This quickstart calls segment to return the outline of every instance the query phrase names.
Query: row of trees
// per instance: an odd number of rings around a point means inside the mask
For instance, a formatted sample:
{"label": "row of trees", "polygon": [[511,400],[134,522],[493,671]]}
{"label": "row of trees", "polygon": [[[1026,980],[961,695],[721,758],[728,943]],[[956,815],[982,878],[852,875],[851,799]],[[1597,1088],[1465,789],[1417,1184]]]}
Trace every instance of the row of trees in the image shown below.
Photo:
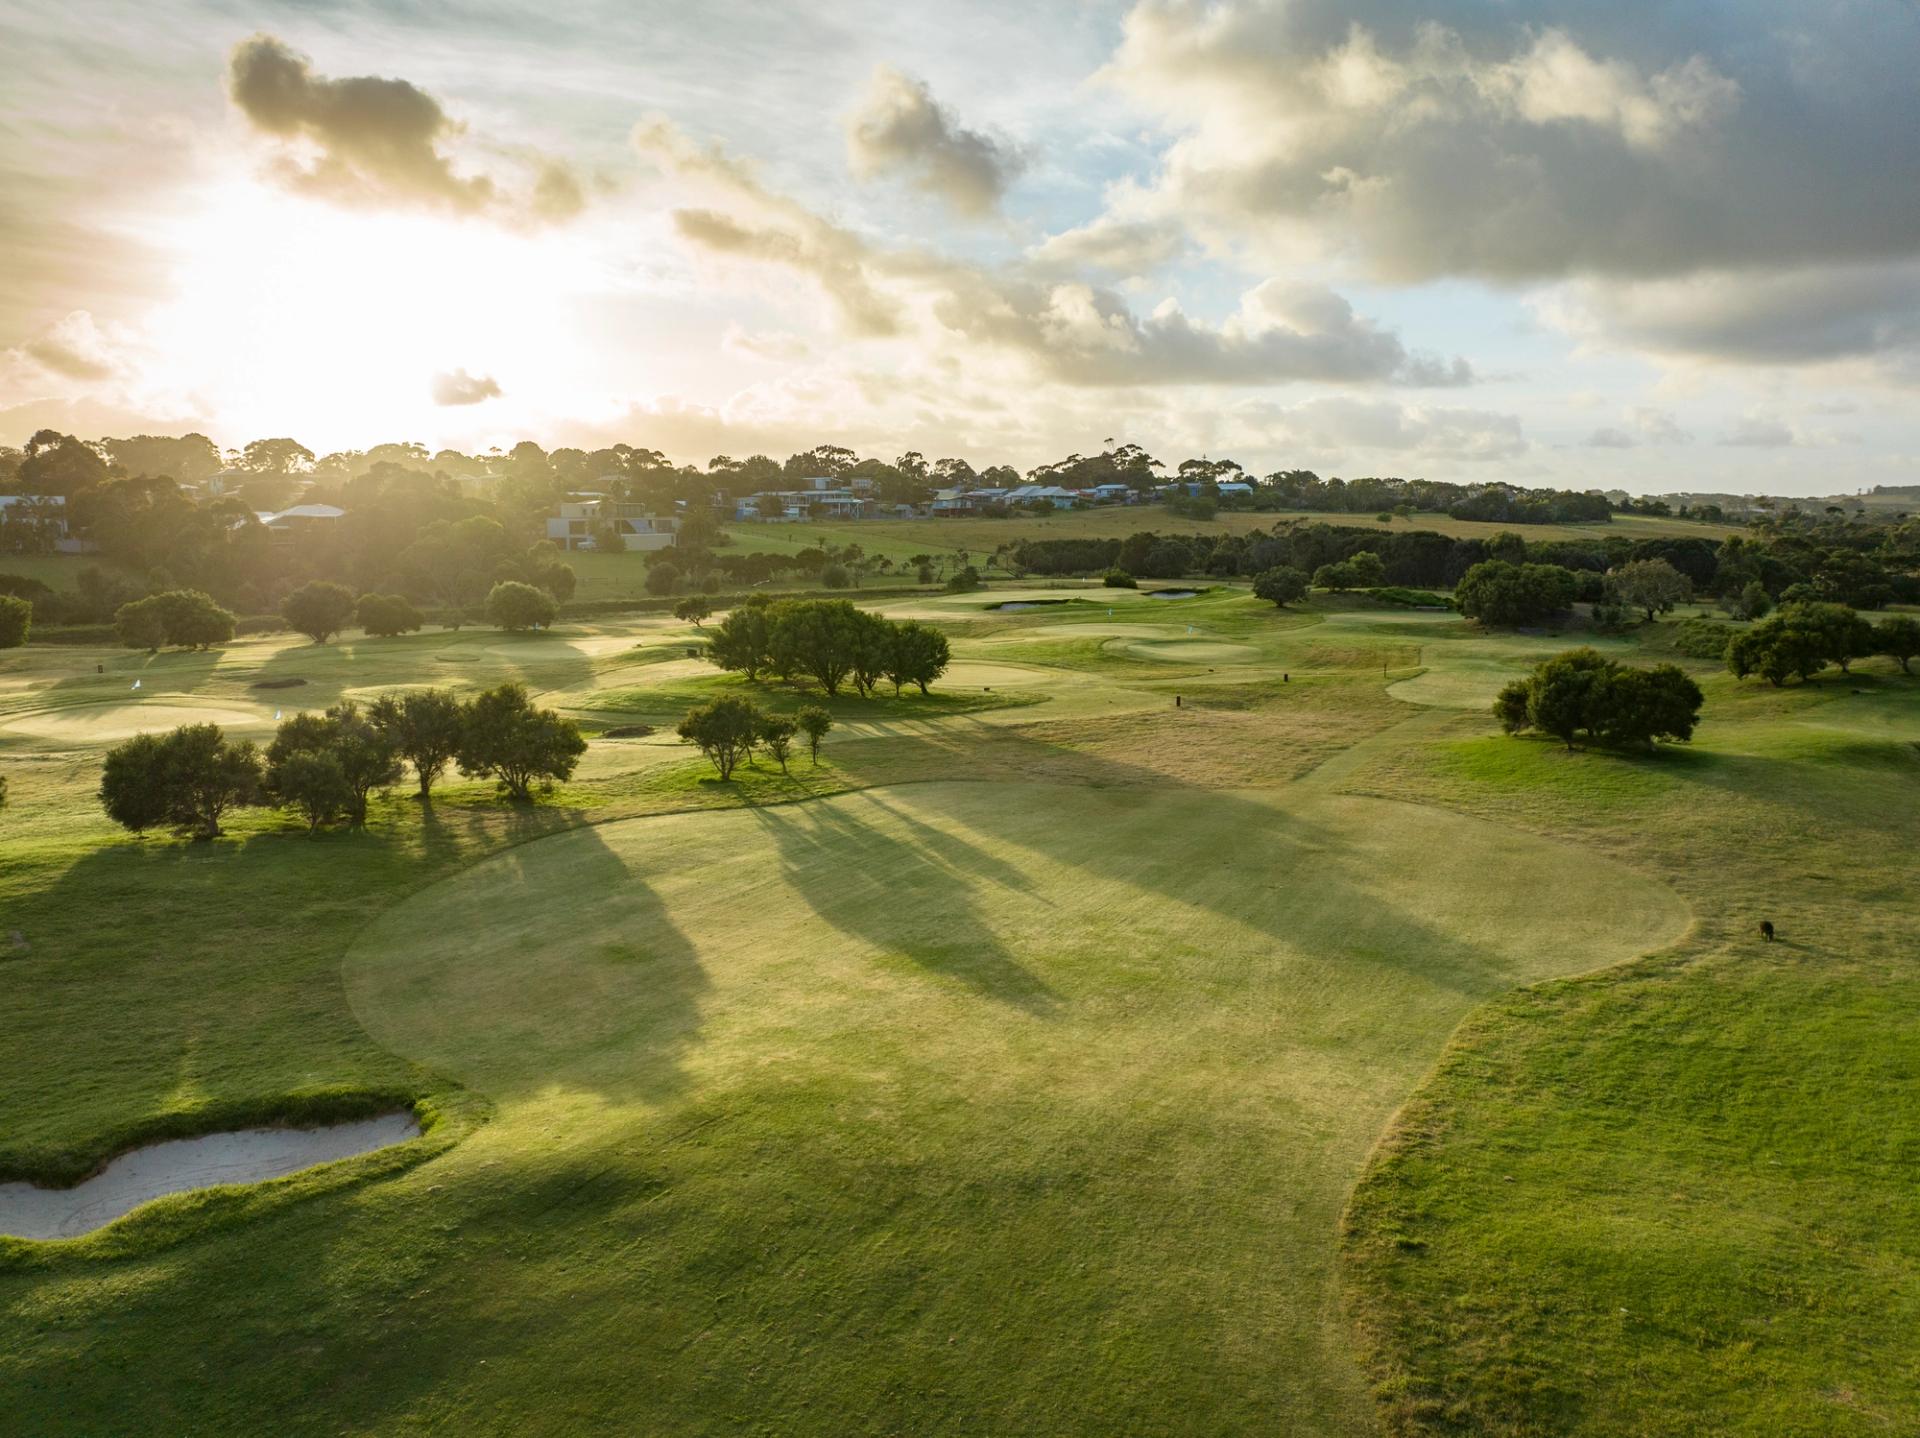
{"label": "row of trees", "polygon": [[850,679],[860,696],[869,697],[883,680],[892,683],[896,694],[909,683],[925,694],[951,662],[948,640],[937,630],[913,621],[893,622],[842,600],[774,600],[756,595],[728,613],[712,633],[706,657],[722,669],[740,673],[752,682],[769,673],[787,681],[802,677],[815,681],[831,697]]}
{"label": "row of trees", "polygon": [[725,696],[688,711],[677,729],[680,739],[696,744],[714,766],[722,782],[730,780],[739,761],[750,761],[756,748],[764,749],[786,775],[792,746],[797,735],[804,735],[812,761],[817,766],[820,743],[833,726],[832,716],[820,706],[804,706],[791,716],[770,712],[739,696]]}
{"label": "row of trees", "polygon": [[1570,751],[1579,739],[1610,747],[1652,747],[1659,739],[1689,741],[1695,728],[1703,696],[1698,686],[1681,668],[1668,663],[1645,669],[1623,665],[1590,648],[1577,648],[1542,662],[1528,676],[1505,685],[1492,708],[1507,734],[1536,730],[1559,738]]}
{"label": "row of trees", "polygon": [[350,701],[282,722],[264,755],[252,741],[229,738],[214,724],[187,725],[165,734],[141,734],[107,752],[99,795],[108,816],[133,832],[162,827],[200,838],[218,837],[223,816],[239,806],[272,805],[297,811],[312,830],[341,818],[356,828],[365,824],[371,795],[398,783],[411,766],[425,801],[451,762],[469,778],[492,777],[508,797],[525,802],[535,787],[570,777],[586,744],[572,720],[533,705],[523,685],[509,682],[464,701],[448,691],[430,689],[383,697],[364,709]]}
{"label": "row of trees", "polygon": [[1845,605],[1820,602],[1792,602],[1730,639],[1726,651],[1726,666],[1740,680],[1755,674],[1777,687],[1794,677],[1806,681],[1832,664],[1845,674],[1854,660],[1881,653],[1895,659],[1905,672],[1911,672],[1911,662],[1920,652],[1920,621],[1906,615],[1895,615],[1876,625]]}

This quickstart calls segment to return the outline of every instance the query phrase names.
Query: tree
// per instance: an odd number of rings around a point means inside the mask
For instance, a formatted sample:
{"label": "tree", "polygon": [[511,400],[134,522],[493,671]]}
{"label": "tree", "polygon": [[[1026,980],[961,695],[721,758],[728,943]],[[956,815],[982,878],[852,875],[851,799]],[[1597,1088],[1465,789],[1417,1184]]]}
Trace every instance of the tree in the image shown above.
{"label": "tree", "polygon": [[504,791],[517,802],[529,800],[534,779],[550,782],[570,777],[587,745],[576,724],[551,710],[533,708],[524,685],[511,681],[479,695],[469,704],[457,759],[461,773],[470,777],[494,776]]}
{"label": "tree", "polygon": [[494,585],[487,597],[486,612],[488,619],[500,628],[513,632],[552,625],[557,617],[558,607],[552,596],[536,586],[513,580],[505,580]]}
{"label": "tree", "polygon": [[165,614],[157,596],[148,597],[123,604],[115,611],[114,622],[116,630],[124,646],[157,652],[166,642]]}
{"label": "tree", "polygon": [[648,568],[644,583],[649,594],[660,596],[671,594],[679,584],[680,570],[670,562],[659,562]]}
{"label": "tree", "polygon": [[366,634],[377,637],[394,637],[419,630],[423,623],[422,616],[412,603],[402,596],[370,594],[361,595],[356,608],[356,621]]}
{"label": "tree", "polygon": [[1308,576],[1296,567],[1283,565],[1267,568],[1254,577],[1253,594],[1260,599],[1269,601],[1282,608],[1306,596],[1309,590]]}
{"label": "tree", "polygon": [[1469,567],[1455,588],[1455,602],[1463,614],[1489,625],[1514,626],[1537,623],[1571,607],[1576,591],[1573,573],[1558,565],[1513,564],[1503,560],[1487,560]]}
{"label": "tree", "polygon": [[[282,723],[267,751],[266,789],[275,797],[291,803],[281,784],[283,764],[297,754],[318,754],[333,760],[340,773],[344,796],[338,805],[355,828],[365,826],[370,793],[400,780],[403,770],[395,744],[386,730],[351,701],[342,701],[318,715],[302,714]],[[299,766],[302,778],[311,777],[311,765]]]}
{"label": "tree", "polygon": [[1620,602],[1642,611],[1649,623],[1658,614],[1668,612],[1692,595],[1692,583],[1665,559],[1652,558],[1627,563],[1611,571],[1608,577],[1609,589]]}
{"label": "tree", "polygon": [[885,677],[893,684],[896,696],[905,683],[914,683],[923,695],[927,693],[930,685],[945,672],[950,661],[950,648],[946,635],[913,620],[889,625]]}
{"label": "tree", "polygon": [[1357,578],[1351,566],[1344,561],[1320,565],[1313,573],[1312,582],[1314,586],[1336,592],[1342,592],[1357,586]]}
{"label": "tree", "polygon": [[1121,568],[1113,567],[1105,571],[1102,577],[1103,587],[1112,588],[1138,589],[1138,582],[1130,573]]}
{"label": "tree", "polygon": [[291,592],[282,605],[281,614],[292,629],[311,638],[316,644],[324,644],[352,621],[356,608],[355,595],[345,585],[322,580],[310,582]]}
{"label": "tree", "polygon": [[1909,615],[1897,615],[1880,622],[1875,631],[1875,641],[1878,652],[1893,658],[1899,663],[1903,672],[1911,673],[1911,660],[1920,653],[1920,621]]}
{"label": "tree", "polygon": [[711,604],[703,597],[689,597],[676,604],[673,611],[674,617],[683,621],[693,623],[696,628],[701,627],[701,622],[712,614]]}
{"label": "tree", "polygon": [[333,754],[314,750],[302,750],[287,755],[269,770],[268,788],[283,805],[294,808],[307,819],[310,835],[348,809],[353,797],[339,760]]}
{"label": "tree", "polygon": [[848,588],[851,583],[851,575],[847,565],[837,562],[831,562],[822,567],[819,577],[822,587],[835,590]]}
{"label": "tree", "polygon": [[809,705],[801,708],[796,716],[800,730],[807,736],[811,760],[817,767],[820,742],[834,726],[834,720],[827,710],[819,706]]}
{"label": "tree", "polygon": [[744,604],[730,611],[709,640],[707,658],[722,669],[741,673],[752,682],[772,665],[771,646],[772,619],[771,606],[764,596],[754,596]]}
{"label": "tree", "polygon": [[973,592],[983,587],[980,576],[976,568],[969,564],[964,564],[961,568],[947,579],[944,588],[948,593],[962,593]]}
{"label": "tree", "polygon": [[232,808],[260,802],[262,779],[260,755],[251,741],[229,741],[216,724],[187,725],[161,736],[141,734],[106,753],[99,796],[110,819],[137,833],[164,824],[179,832],[210,839],[221,835],[220,818]]}
{"label": "tree", "polygon": [[1386,583],[1384,563],[1375,552],[1363,550],[1352,555],[1346,562],[1352,588],[1376,588]]}
{"label": "tree", "polygon": [[459,752],[466,721],[466,709],[453,694],[436,688],[379,697],[369,709],[369,717],[387,737],[396,754],[412,766],[419,782],[421,800],[430,802],[432,786]]}
{"label": "tree", "polygon": [[762,715],[758,721],[755,738],[779,764],[783,775],[787,774],[792,742],[799,727],[794,719],[779,715]]}
{"label": "tree", "polygon": [[231,640],[235,627],[235,616],[205,593],[197,590],[171,590],[153,596],[159,607],[168,644],[204,649]]}
{"label": "tree", "polygon": [[723,782],[729,780],[739,760],[747,754],[760,735],[761,713],[750,701],[736,696],[725,696],[693,709],[686,714],[677,729],[680,739],[696,744],[714,766]]}
{"label": "tree", "polygon": [[1588,647],[1564,652],[1537,665],[1529,676],[1505,685],[1494,702],[1493,712],[1510,735],[1533,729],[1558,737],[1570,751],[1582,733],[1593,742],[1613,747],[1651,746],[1659,739],[1690,740],[1703,697],[1696,683],[1676,666],[1667,663],[1648,670],[1623,666]]}
{"label": "tree", "polygon": [[816,680],[830,697],[837,694],[841,684],[853,669],[856,637],[861,623],[860,613],[848,600],[791,601],[773,607],[768,645],[773,670],[785,677],[803,673]]}
{"label": "tree", "polygon": [[1870,622],[1845,605],[1814,601],[1797,601],[1783,604],[1777,611],[1731,641],[1727,650],[1727,667],[1740,679],[1756,672],[1777,688],[1792,676],[1806,681],[1830,663],[1838,665],[1845,674],[1853,660],[1877,651],[1877,631]]}
{"label": "tree", "polygon": [[0,649],[20,647],[26,643],[30,632],[33,611],[31,602],[13,595],[0,594]]}
{"label": "tree", "polygon": [[851,676],[861,697],[869,697],[888,670],[892,659],[893,625],[871,612],[855,609],[853,618],[847,622],[847,650]]}

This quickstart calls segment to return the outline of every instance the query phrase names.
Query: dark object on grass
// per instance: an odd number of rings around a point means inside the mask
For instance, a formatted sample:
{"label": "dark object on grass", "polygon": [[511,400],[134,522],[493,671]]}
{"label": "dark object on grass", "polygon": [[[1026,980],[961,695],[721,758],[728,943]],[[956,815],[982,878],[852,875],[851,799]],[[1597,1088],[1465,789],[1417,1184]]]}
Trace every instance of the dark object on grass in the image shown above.
{"label": "dark object on grass", "polygon": [[1283,683],[1290,683],[1290,674],[1283,672]]}
{"label": "dark object on grass", "polygon": [[653,726],[643,723],[613,726],[602,730],[599,737],[609,738],[647,737],[654,732]]}
{"label": "dark object on grass", "polygon": [[300,676],[254,681],[248,688],[265,690],[282,689],[304,686],[308,681]]}
{"label": "dark object on grass", "polygon": [[1760,925],[1760,930],[1764,941],[1773,942],[1776,937],[1775,925],[1769,920],[1763,920]]}
{"label": "dark object on grass", "polygon": [[687,657],[693,658],[697,658],[701,657],[702,651],[699,647],[688,647],[686,650]]}
{"label": "dark object on grass", "polygon": [[1182,707],[1182,698],[1180,695],[1176,695],[1176,708]]}

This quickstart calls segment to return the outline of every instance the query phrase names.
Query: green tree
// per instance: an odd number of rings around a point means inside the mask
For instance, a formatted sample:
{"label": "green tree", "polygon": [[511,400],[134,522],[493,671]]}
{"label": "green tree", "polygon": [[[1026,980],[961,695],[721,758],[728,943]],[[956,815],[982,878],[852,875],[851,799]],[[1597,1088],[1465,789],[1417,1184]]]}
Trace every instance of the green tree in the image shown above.
{"label": "green tree", "polygon": [[1497,695],[1492,710],[1506,732],[1513,734],[1532,729],[1558,737],[1570,751],[1583,733],[1594,743],[1615,747],[1650,746],[1661,738],[1684,741],[1691,738],[1703,697],[1696,683],[1676,666],[1667,663],[1648,670],[1623,666],[1588,647],[1560,653],[1536,666],[1528,677],[1510,682]]}
{"label": "green tree", "polygon": [[233,808],[261,802],[262,770],[260,755],[251,741],[229,741],[216,724],[186,725],[165,735],[140,735],[108,751],[104,761],[99,797],[110,819],[135,832],[164,825],[199,838],[219,837],[221,817]]}
{"label": "green tree", "polygon": [[167,643],[183,647],[205,649],[232,639],[235,628],[235,616],[200,590],[171,590],[153,596],[161,613]]}
{"label": "green tree", "polygon": [[819,747],[824,737],[834,726],[834,720],[827,710],[819,706],[809,705],[801,708],[796,716],[800,730],[807,736],[811,761],[817,766]]}
{"label": "green tree", "polygon": [[976,568],[969,564],[963,564],[961,568],[948,578],[944,586],[945,590],[950,593],[964,593],[976,591],[983,587],[980,576]]}
{"label": "green tree", "polygon": [[861,612],[846,600],[821,600],[813,601],[788,601],[772,608],[769,647],[772,669],[784,677],[802,673],[816,680],[830,697],[836,694],[854,666],[855,647],[862,623]]}
{"label": "green tree", "polygon": [[295,632],[308,636],[318,644],[324,644],[352,621],[356,608],[356,598],[346,586],[330,581],[311,581],[291,592],[281,606],[281,615]]}
{"label": "green tree", "polygon": [[1312,575],[1312,585],[1334,592],[1341,592],[1356,587],[1356,577],[1350,565],[1343,561],[1319,566]]}
{"label": "green tree", "polygon": [[709,640],[706,657],[721,669],[741,673],[750,681],[758,680],[759,675],[772,667],[772,607],[765,597],[757,595],[727,614]]}
{"label": "green tree", "polygon": [[714,766],[722,782],[729,780],[739,760],[747,755],[760,736],[761,713],[750,701],[736,696],[724,696],[689,711],[678,726],[677,733],[682,740],[696,744]]}
{"label": "green tree", "polygon": [[1309,590],[1308,576],[1296,567],[1283,565],[1269,568],[1256,575],[1253,581],[1253,592],[1256,597],[1282,607],[1305,597]]}
{"label": "green tree", "polygon": [[494,777],[505,792],[516,801],[528,801],[534,780],[550,783],[570,777],[587,745],[576,724],[551,710],[534,708],[523,685],[512,681],[481,693],[468,706],[458,756],[459,771],[470,777]]}
{"label": "green tree", "polygon": [[377,637],[392,637],[420,630],[424,620],[415,606],[403,596],[371,594],[361,595],[356,608],[356,621],[366,634]]}
{"label": "green tree", "polygon": [[409,691],[376,699],[369,710],[369,717],[387,737],[396,754],[412,766],[417,777],[421,800],[430,801],[432,787],[460,750],[467,717],[465,708],[452,693],[437,689]]}
{"label": "green tree", "polygon": [[849,672],[861,697],[870,697],[882,677],[886,675],[893,657],[893,634],[895,627],[888,621],[868,611],[856,609],[848,623],[847,649],[850,667]]}
{"label": "green tree", "polygon": [[1385,564],[1375,552],[1362,550],[1354,554],[1346,562],[1352,588],[1376,588],[1386,583]]}
{"label": "green tree", "polygon": [[702,621],[712,614],[711,604],[703,597],[694,596],[681,600],[675,606],[673,611],[674,617],[684,622],[692,622],[696,628],[701,627]]}
{"label": "green tree", "polygon": [[928,693],[929,686],[945,672],[950,662],[950,646],[946,636],[939,631],[914,621],[906,621],[889,625],[885,677],[893,684],[896,695],[906,683],[915,684],[923,695]]}
{"label": "green tree", "polygon": [[[283,722],[267,752],[266,788],[271,795],[285,799],[281,784],[281,766],[295,754],[319,754],[332,758],[340,772],[346,795],[341,806],[353,827],[365,826],[371,792],[397,783],[403,772],[400,757],[390,734],[352,701],[342,701],[318,715],[302,714]],[[309,773],[311,766],[302,766],[302,773]]]}
{"label": "green tree", "polygon": [[756,740],[779,764],[783,775],[787,774],[792,742],[799,728],[794,719],[780,715],[762,715],[757,723]]}
{"label": "green tree", "polygon": [[142,648],[154,653],[165,645],[167,636],[163,606],[158,601],[158,596],[150,596],[120,605],[114,616],[115,628],[123,644],[131,648]]}
{"label": "green tree", "polygon": [[648,567],[644,583],[648,593],[657,596],[664,596],[673,593],[680,581],[680,570],[670,562],[661,562]]}
{"label": "green tree", "polygon": [[1128,571],[1114,566],[1103,573],[1102,580],[1103,586],[1111,588],[1138,589],[1138,582]]}
{"label": "green tree", "polygon": [[0,594],[0,649],[20,647],[26,643],[30,633],[33,610],[30,601],[12,595]]}
{"label": "green tree", "polygon": [[833,590],[847,589],[852,582],[850,571],[844,563],[832,562],[822,566],[819,577],[822,587]]}
{"label": "green tree", "polygon": [[1503,560],[1487,560],[1468,568],[1455,589],[1455,602],[1463,614],[1492,626],[1515,626],[1538,623],[1570,608],[1577,588],[1573,574],[1562,566],[1535,564],[1513,564]]}
{"label": "green tree", "polygon": [[500,628],[513,632],[552,625],[558,614],[558,606],[551,595],[536,586],[515,580],[507,580],[494,584],[486,600],[486,613],[489,620]]}
{"label": "green tree", "polygon": [[1626,563],[1611,571],[1607,580],[1609,590],[1619,602],[1642,611],[1649,623],[1659,614],[1668,612],[1692,595],[1692,583],[1665,559],[1653,558]]}
{"label": "green tree", "polygon": [[1898,662],[1903,672],[1911,673],[1911,660],[1920,653],[1920,621],[1909,615],[1897,615],[1880,622],[1875,631],[1876,651],[1893,658]]}
{"label": "green tree", "polygon": [[307,820],[310,835],[346,811],[352,801],[352,794],[339,760],[334,755],[322,751],[304,750],[288,754],[269,770],[268,788],[281,804],[295,809]]}

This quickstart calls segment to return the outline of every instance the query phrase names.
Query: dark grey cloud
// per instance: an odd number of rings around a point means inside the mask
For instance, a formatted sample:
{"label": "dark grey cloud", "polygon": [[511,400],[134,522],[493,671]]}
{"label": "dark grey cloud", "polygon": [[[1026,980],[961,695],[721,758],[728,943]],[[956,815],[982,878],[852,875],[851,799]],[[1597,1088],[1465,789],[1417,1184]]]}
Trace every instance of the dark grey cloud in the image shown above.
{"label": "dark grey cloud", "polygon": [[939,198],[958,214],[976,218],[993,213],[1006,189],[1024,167],[1024,158],[1016,146],[961,125],[947,108],[937,103],[926,84],[884,64],[876,69],[862,107],[849,118],[847,133],[849,160],[858,177],[899,176]]}

